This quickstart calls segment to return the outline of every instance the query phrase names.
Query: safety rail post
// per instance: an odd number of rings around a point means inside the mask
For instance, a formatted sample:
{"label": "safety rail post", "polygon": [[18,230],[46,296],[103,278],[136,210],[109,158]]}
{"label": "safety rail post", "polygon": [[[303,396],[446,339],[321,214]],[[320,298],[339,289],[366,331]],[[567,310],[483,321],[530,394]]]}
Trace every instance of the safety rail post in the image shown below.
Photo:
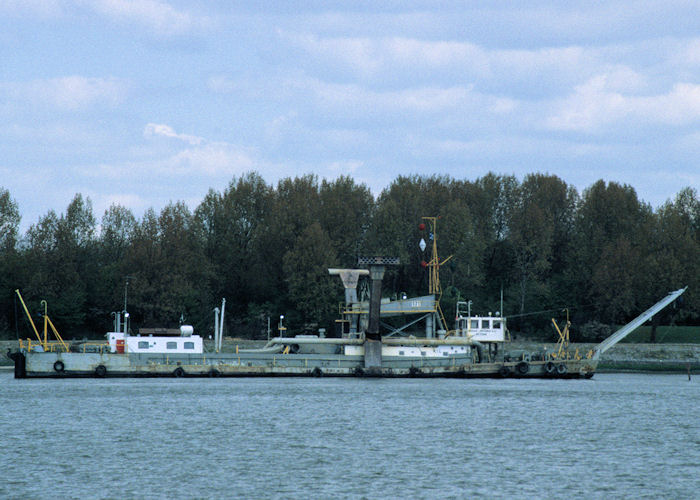
{"label": "safety rail post", "polygon": [[41,338],[30,314],[25,303],[19,290],[20,289],[16,289],[15,291],[19,298],[22,306],[28,318],[34,332],[40,344],[41,344]]}
{"label": "safety rail post", "polygon": [[65,343],[55,327],[49,317],[46,314],[45,318],[50,326],[53,332],[56,337],[60,342],[64,348],[65,352],[69,352],[69,348],[68,347]]}

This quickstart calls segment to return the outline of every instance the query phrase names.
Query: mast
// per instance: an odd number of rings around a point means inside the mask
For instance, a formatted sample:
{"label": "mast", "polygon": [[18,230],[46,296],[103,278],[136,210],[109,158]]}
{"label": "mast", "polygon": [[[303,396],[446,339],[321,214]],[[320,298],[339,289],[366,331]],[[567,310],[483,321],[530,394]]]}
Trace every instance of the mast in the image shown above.
{"label": "mast", "polygon": [[[448,328],[440,303],[442,292],[440,281],[440,267],[450,260],[452,256],[447,257],[444,261],[440,262],[437,247],[437,222],[440,217],[423,217],[421,218],[429,223],[429,239],[432,240],[431,245],[431,256],[428,262],[423,261],[422,265],[428,268],[429,274],[429,293],[436,296],[436,312],[443,329],[447,330]],[[419,229],[424,230],[426,224],[420,224]],[[421,248],[425,248],[425,242],[421,239]]]}

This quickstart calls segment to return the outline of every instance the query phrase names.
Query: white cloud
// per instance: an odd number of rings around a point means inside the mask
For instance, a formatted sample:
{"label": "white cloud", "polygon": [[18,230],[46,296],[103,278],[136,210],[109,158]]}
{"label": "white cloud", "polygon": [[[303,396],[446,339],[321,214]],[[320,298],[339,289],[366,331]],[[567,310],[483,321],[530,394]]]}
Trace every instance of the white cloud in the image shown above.
{"label": "white cloud", "polygon": [[125,163],[109,164],[79,168],[80,175],[117,179],[137,176],[146,183],[155,178],[198,176],[211,177],[224,177],[241,173],[256,167],[257,163],[251,151],[229,143],[209,141],[201,137],[178,133],[170,125],[149,123],[144,129],[144,137],[148,139],[159,137],[171,138],[186,143],[188,147],[182,148],[178,144],[168,146],[165,152],[160,148],[141,148],[139,155],[146,159],[130,161]]}
{"label": "white cloud", "polygon": [[253,168],[255,163],[250,154],[242,148],[223,142],[209,141],[201,137],[178,133],[169,125],[149,123],[144,130],[144,137],[149,138],[160,136],[179,140],[193,146],[176,152],[169,157],[152,162],[149,168],[154,168],[164,173],[181,175],[197,173],[209,176],[214,176],[238,172]]}
{"label": "white cloud", "polygon": [[457,80],[472,79],[503,79],[512,80],[515,76],[531,78],[551,74],[560,80],[567,75],[581,75],[600,62],[601,52],[599,48],[572,46],[538,48],[530,50],[490,49],[467,41],[423,40],[414,38],[396,37],[369,38],[365,37],[332,37],[324,38],[309,34],[303,34],[280,31],[279,37],[306,52],[307,56],[325,65],[351,71],[365,79],[374,79],[387,77],[396,71],[419,73],[429,76],[432,72],[447,73]]}
{"label": "white cloud", "polygon": [[176,133],[169,125],[149,123],[146,126],[144,130],[144,137],[149,138],[155,136],[160,136],[177,139],[181,141],[186,142],[192,145],[198,145],[204,142],[204,139],[200,137]]}
{"label": "white cloud", "polygon": [[555,110],[546,120],[546,125],[551,129],[590,132],[598,131],[607,126],[630,120],[635,126],[644,125],[686,125],[700,120],[700,85],[685,83],[676,83],[666,94],[648,95],[632,95],[624,93],[625,85],[606,75],[599,75],[576,87],[573,94],[555,103]]}
{"label": "white cloud", "polygon": [[229,87],[256,89],[265,94],[267,98],[287,102],[291,95],[300,105],[304,103],[314,106],[337,117],[365,115],[375,120],[378,113],[434,113],[468,108],[497,113],[506,113],[511,111],[518,105],[515,100],[475,92],[471,86],[427,86],[390,90],[375,90],[357,83],[332,83],[309,77],[286,77],[280,80],[268,79],[265,83],[257,81],[230,83]]}
{"label": "white cloud", "polygon": [[79,16],[83,9],[120,23],[133,24],[147,28],[160,35],[180,35],[213,25],[213,21],[210,17],[177,8],[164,1],[156,0],[76,0],[72,1],[60,0],[0,0],[0,11],[14,16],[33,16],[41,18],[59,18],[67,16]]}
{"label": "white cloud", "polygon": [[210,21],[204,16],[200,16],[184,11],[178,10],[166,2],[155,0],[98,0],[85,4],[97,12],[108,17],[122,22],[139,24],[155,30],[158,34],[173,35],[186,33],[207,25]]}
{"label": "white cloud", "polygon": [[680,51],[677,59],[679,64],[688,64],[694,66],[700,66],[700,39],[694,39],[689,41],[684,48]]}
{"label": "white cloud", "polygon": [[158,168],[165,173],[174,174],[201,174],[212,177],[216,176],[233,175],[244,172],[253,168],[255,163],[248,153],[231,145],[222,143],[211,143],[202,147],[185,149],[166,159],[160,160],[157,164]]}
{"label": "white cloud", "polygon": [[409,66],[421,65],[432,67],[438,67],[462,63],[468,59],[473,68],[480,72],[488,72],[488,62],[483,51],[473,44],[463,42],[427,41],[397,37],[376,39],[359,37],[344,37],[322,38],[312,34],[302,34],[279,31],[280,37],[305,51],[311,56],[331,64],[347,67],[366,77],[385,71],[390,66],[400,65]]}
{"label": "white cloud", "polygon": [[63,10],[62,7],[63,2],[60,0],[0,0],[0,10],[6,13],[18,15],[27,14],[36,15],[40,17],[54,17],[61,14]]}
{"label": "white cloud", "polygon": [[26,106],[28,103],[32,105],[48,105],[60,109],[74,110],[98,104],[116,105],[123,101],[128,92],[128,86],[124,81],[114,78],[92,78],[75,75],[44,80],[36,80],[18,83],[6,83],[0,84],[0,95],[4,94],[8,100],[15,101],[17,105]]}

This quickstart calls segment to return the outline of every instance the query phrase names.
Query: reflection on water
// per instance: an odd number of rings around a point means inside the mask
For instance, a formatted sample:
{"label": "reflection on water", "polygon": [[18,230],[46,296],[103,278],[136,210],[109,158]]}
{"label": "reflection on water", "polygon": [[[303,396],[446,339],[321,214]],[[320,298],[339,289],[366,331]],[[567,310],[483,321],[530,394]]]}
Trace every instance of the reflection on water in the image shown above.
{"label": "reflection on water", "polygon": [[686,375],[598,374],[592,380],[316,379],[129,379],[15,380],[10,373],[0,373],[0,465],[5,480],[0,482],[0,497],[111,498],[222,498],[226,497],[265,498],[495,498],[569,498],[696,498],[699,484],[700,436],[696,415],[700,400],[697,377],[689,382]]}

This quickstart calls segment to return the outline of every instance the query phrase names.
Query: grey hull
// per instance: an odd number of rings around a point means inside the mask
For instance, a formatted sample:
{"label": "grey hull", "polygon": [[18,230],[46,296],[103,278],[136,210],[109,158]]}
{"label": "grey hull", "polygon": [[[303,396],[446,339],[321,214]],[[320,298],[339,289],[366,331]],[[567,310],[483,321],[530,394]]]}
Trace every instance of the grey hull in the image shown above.
{"label": "grey hull", "polygon": [[366,376],[389,377],[507,377],[532,378],[591,378],[595,372],[598,361],[589,359],[578,360],[515,362],[473,363],[470,356],[452,356],[440,358],[398,357],[384,357],[380,368],[365,370],[364,356],[351,356],[340,354],[289,354],[252,352],[236,354],[176,355],[160,355],[96,353],[70,353],[28,352],[15,357],[15,374],[17,378],[64,377],[201,377],[220,376],[245,377],[268,376]]}

